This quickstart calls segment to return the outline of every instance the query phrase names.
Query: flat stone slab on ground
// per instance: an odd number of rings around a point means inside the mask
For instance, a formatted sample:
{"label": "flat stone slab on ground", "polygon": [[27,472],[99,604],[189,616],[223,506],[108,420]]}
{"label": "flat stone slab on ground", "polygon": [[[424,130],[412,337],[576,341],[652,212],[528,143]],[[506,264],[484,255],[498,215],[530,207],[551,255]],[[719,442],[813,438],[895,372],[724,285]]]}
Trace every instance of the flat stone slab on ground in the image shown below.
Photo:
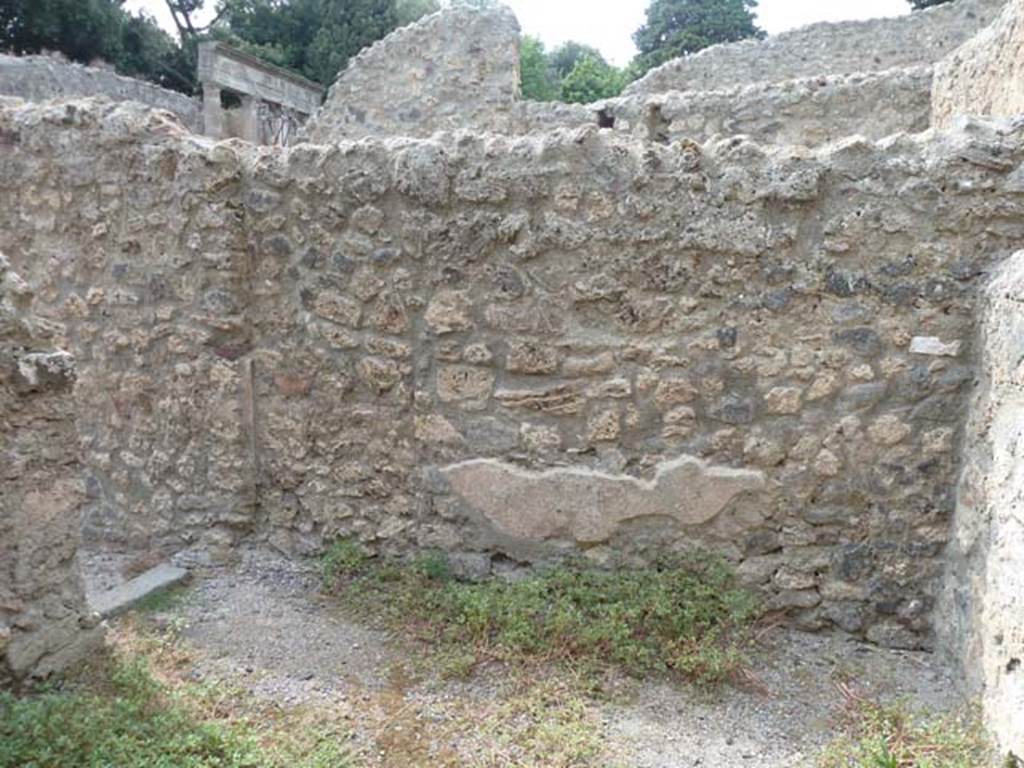
{"label": "flat stone slab on ground", "polygon": [[183,583],[188,576],[188,571],[167,563],[163,563],[120,585],[93,598],[91,608],[105,618],[127,611],[142,600],[152,595]]}

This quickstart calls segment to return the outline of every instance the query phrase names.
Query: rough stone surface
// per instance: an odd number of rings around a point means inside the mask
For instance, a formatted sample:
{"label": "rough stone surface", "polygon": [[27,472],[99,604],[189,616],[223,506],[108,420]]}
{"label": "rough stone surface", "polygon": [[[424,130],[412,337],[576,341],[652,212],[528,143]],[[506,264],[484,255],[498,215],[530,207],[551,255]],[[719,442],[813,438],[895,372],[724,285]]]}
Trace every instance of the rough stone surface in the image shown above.
{"label": "rough stone surface", "polygon": [[[722,46],[667,64],[631,86],[625,96],[585,105],[519,101],[516,42],[519,28],[508,9],[498,5],[482,13],[457,4],[400,30],[353,59],[332,90],[327,102],[307,127],[305,139],[320,142],[386,135],[428,137],[443,129],[520,135],[595,127],[657,142],[703,142],[717,136],[746,135],[758,142],[815,146],[857,135],[876,140],[896,133],[923,131],[929,126],[932,112],[932,64],[994,19],[1003,0],[960,0],[955,3],[902,18],[809,27],[762,42]],[[464,195],[485,198],[495,193],[470,174],[456,181]],[[671,74],[689,67],[700,70],[703,80]],[[704,57],[715,60],[705,71]],[[773,63],[770,67],[761,58],[767,54]]]}
{"label": "rough stone surface", "polygon": [[116,101],[130,100],[173,113],[189,130],[202,132],[202,112],[200,102],[184,94],[133,78],[121,76],[108,69],[84,66],[52,56],[29,56],[19,57],[0,54],[0,96],[10,96],[32,101],[104,96]]}
{"label": "rough stone surface", "polygon": [[[773,41],[714,49],[662,72],[693,71],[688,93],[642,93],[585,107],[516,103],[514,25],[505,11],[447,10],[385,40],[352,64],[320,118],[326,144],[269,149],[190,136],[170,117],[135,104],[87,100],[36,105],[0,99],[0,178],[0,242],[22,277],[6,272],[0,330],[0,383],[4,493],[0,505],[0,634],[6,678],[57,668],[92,638],[73,568],[77,515],[85,499],[87,536],[127,550],[188,552],[213,559],[247,538],[289,554],[314,554],[337,535],[350,535],[377,553],[441,547],[473,578],[504,559],[540,563],[579,553],[605,565],[648,563],[666,552],[699,547],[720,552],[798,628],[836,628],[892,648],[931,648],[936,628],[969,666],[1003,746],[1019,750],[1021,541],[1018,501],[1019,257],[1007,262],[1024,237],[1024,122],[964,119],[921,133],[927,101],[927,66],[982,26],[995,0],[962,0],[904,20],[814,28]],[[739,64],[754,54],[775,80],[740,88]],[[868,34],[882,34],[894,49],[870,45]]]}
{"label": "rough stone surface", "polygon": [[833,74],[866,73],[894,68],[934,64],[994,21],[1006,0],[958,0],[897,18],[817,24],[793,30],[759,41],[746,41],[710,47],[694,55],[673,60],[653,70],[627,88],[626,95],[662,93],[673,91],[713,91],[756,82],[771,82]]}
{"label": "rough stone surface", "polygon": [[1024,252],[1018,252],[998,270],[987,290],[981,320],[982,383],[971,407],[965,449],[965,463],[958,491],[956,519],[943,603],[945,621],[939,625],[945,644],[964,665],[972,691],[981,693],[987,720],[1003,751],[1024,755],[1024,561],[1024,337]]}
{"label": "rough stone surface", "polygon": [[100,638],[100,631],[88,612],[76,558],[80,534],[79,514],[85,498],[71,391],[75,375],[74,361],[64,352],[52,348],[59,329],[31,311],[32,291],[0,252],[0,688],[32,676],[44,676],[80,659]]}
{"label": "rough stone surface", "polygon": [[[505,10],[491,10],[485,45],[466,53],[465,43],[446,43],[442,51],[433,50],[440,25],[443,40],[473,26],[473,11],[457,6],[395,33],[401,40],[385,39],[380,56],[388,55],[385,77],[373,48],[354,59],[307,130],[308,140],[329,141],[391,134],[427,137],[440,130],[467,130],[522,135],[555,130],[600,127],[639,138],[666,143],[681,140],[702,142],[716,136],[743,134],[761,142],[815,146],[857,134],[876,140],[895,133],[920,131],[928,128],[931,111],[932,71],[928,66],[849,74],[811,76],[750,85],[740,83],[705,92],[640,93],[586,105],[519,101],[515,85],[517,58],[507,53],[517,29]],[[435,100],[435,92],[446,92],[432,83],[435,77],[461,78],[465,61],[485,55],[487,61],[479,67],[488,74],[480,83],[453,85],[458,94]],[[465,193],[487,196],[490,192],[470,175],[458,181]],[[395,108],[396,101],[423,88],[423,97],[407,109]],[[404,51],[410,39],[423,57],[392,54],[397,47]],[[451,68],[449,58],[459,56],[462,63]],[[423,63],[445,61],[445,65]]]}
{"label": "rough stone surface", "polygon": [[947,126],[957,115],[982,115],[1011,116],[1024,112],[1024,1],[1010,0],[996,21],[936,65],[932,121],[937,126]]}
{"label": "rough stone surface", "polygon": [[303,129],[306,139],[317,142],[391,134],[426,137],[438,131],[449,131],[465,128],[509,132],[513,102],[518,98],[519,26],[514,14],[505,6],[498,4],[480,9],[457,2],[408,26],[397,30],[353,58],[330,89],[325,105]]}
{"label": "rough stone surface", "polygon": [[[894,133],[923,131],[930,125],[932,73],[928,65],[903,69],[849,74],[808,76],[771,82],[705,91],[674,91],[653,95],[643,93],[602,102],[593,106],[614,119],[613,130],[628,132],[640,138],[666,142],[684,140],[702,142],[715,136],[747,135],[758,142],[815,146],[859,134],[870,139],[880,139]],[[558,123],[553,115],[547,122],[550,126]]]}
{"label": "rough stone surface", "polygon": [[[662,466],[687,455],[717,470],[764,475],[763,487],[696,526],[662,514],[592,525],[591,531],[508,550],[532,561],[561,556],[573,541],[640,561],[671,549],[702,546],[722,552],[803,626],[836,624],[899,645],[928,646],[952,509],[949,494],[974,362],[975,304],[981,274],[1011,253],[1024,233],[1011,175],[1024,159],[1024,135],[1018,125],[967,123],[953,133],[842,142],[820,150],[767,148],[740,138],[668,147],[593,129],[523,138],[442,135],[430,142],[405,138],[275,150],[189,137],[137,104],[6,105],[0,113],[0,172],[20,183],[0,193],[0,243],[38,294],[39,313],[64,325],[60,345],[75,356],[77,421],[84,448],[88,535],[136,549],[224,548],[249,535],[291,553],[310,553],[338,534],[354,535],[376,551],[438,546],[456,553],[478,551],[496,525],[451,487],[442,467],[494,458],[511,478],[555,471],[622,477],[613,487],[648,487]],[[909,348],[918,335],[964,345],[958,358],[916,355]]]}

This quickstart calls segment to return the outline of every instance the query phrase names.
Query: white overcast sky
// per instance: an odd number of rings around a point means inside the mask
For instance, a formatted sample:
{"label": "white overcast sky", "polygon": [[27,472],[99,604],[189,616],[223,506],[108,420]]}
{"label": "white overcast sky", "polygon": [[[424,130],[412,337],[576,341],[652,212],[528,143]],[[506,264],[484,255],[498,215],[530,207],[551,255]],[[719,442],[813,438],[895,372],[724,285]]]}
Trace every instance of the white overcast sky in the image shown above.
{"label": "white overcast sky", "polygon": [[[609,59],[619,65],[626,64],[635,52],[630,34],[644,21],[644,12],[649,0],[505,0],[516,12],[524,33],[540,37],[549,48],[571,38],[595,46]],[[910,7],[906,0],[761,0],[758,9],[759,25],[771,34],[819,21],[835,21],[900,15],[908,12]],[[170,32],[173,28],[163,0],[127,0],[126,7],[132,11],[143,9],[158,19]],[[213,6],[216,0],[207,0],[208,5]]]}

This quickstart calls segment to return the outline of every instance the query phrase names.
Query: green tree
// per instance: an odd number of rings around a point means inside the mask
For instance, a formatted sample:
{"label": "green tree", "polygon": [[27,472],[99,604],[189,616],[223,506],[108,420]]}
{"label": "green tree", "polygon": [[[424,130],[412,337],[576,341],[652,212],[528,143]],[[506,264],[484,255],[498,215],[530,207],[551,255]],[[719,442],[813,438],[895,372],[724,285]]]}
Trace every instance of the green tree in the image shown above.
{"label": "green tree", "polygon": [[440,10],[440,3],[436,0],[396,0],[396,11],[398,19],[398,26],[404,26],[414,22],[425,16]]}
{"label": "green tree", "polygon": [[3,49],[19,54],[32,54],[47,50],[59,51],[73,60],[85,62],[100,58],[112,62],[120,50],[121,24],[126,14],[115,0],[4,0],[0,5],[0,31]]}
{"label": "green tree", "polygon": [[163,0],[176,26],[183,47],[194,45],[199,38],[204,36],[216,25],[224,11],[225,6],[221,5],[214,18],[206,24],[200,24],[195,21],[193,16],[204,8],[206,0]]}
{"label": "green tree", "polygon": [[197,87],[194,59],[150,18],[140,14],[126,18],[122,25],[120,52],[114,62],[116,69],[123,74],[148,80],[165,87],[193,94]]}
{"label": "green tree", "polygon": [[575,64],[570,72],[566,75],[561,84],[561,101],[573,103],[587,103],[619,95],[625,84],[623,73],[618,69],[604,61],[589,54],[584,54]]}
{"label": "green tree", "polygon": [[765,33],[756,26],[752,11],[756,8],[757,0],[653,0],[646,12],[646,23],[634,33],[633,38],[639,52],[633,64],[638,75],[673,58],[692,54],[712,45],[750,38],[762,38]]}
{"label": "green tree", "polygon": [[398,13],[392,0],[318,0],[321,10],[320,25],[305,52],[302,70],[306,76],[325,84],[333,82],[339,72],[347,66],[348,60],[366,46],[382,38],[398,26]]}
{"label": "green tree", "polygon": [[558,99],[560,92],[560,86],[553,74],[550,60],[542,41],[535,37],[525,35],[521,38],[520,49],[520,77],[522,98],[534,101],[552,101]]}
{"label": "green tree", "polygon": [[440,8],[436,0],[261,0],[224,0],[222,24],[213,33],[279,65],[288,67],[324,84],[330,84],[347,64],[349,59],[364,47],[377,41],[402,24],[409,23]]}
{"label": "green tree", "polygon": [[32,54],[44,51],[58,51],[73,60],[86,63],[99,59],[111,63],[119,73],[149,80],[163,86],[189,92],[194,91],[194,68],[173,40],[150,18],[143,15],[132,16],[122,8],[122,0],[0,0],[0,48],[19,54]]}
{"label": "green tree", "polygon": [[567,41],[554,49],[549,56],[550,66],[559,79],[566,77],[573,69],[577,62],[585,56],[590,56],[601,63],[606,61],[598,49],[588,45],[574,41]]}

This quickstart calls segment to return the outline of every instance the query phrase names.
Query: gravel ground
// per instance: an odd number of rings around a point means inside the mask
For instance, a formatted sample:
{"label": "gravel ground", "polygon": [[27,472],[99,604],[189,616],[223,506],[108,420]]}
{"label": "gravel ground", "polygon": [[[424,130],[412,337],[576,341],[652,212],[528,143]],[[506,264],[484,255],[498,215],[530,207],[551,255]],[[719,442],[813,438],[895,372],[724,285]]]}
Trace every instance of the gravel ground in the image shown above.
{"label": "gravel ground", "polygon": [[[461,766],[480,749],[481,734],[473,726],[473,714],[500,708],[508,670],[484,669],[467,682],[449,682],[423,671],[422,659],[411,658],[409,646],[390,634],[358,625],[343,616],[334,599],[321,596],[316,570],[266,552],[248,551],[233,567],[217,567],[186,555],[177,559],[192,566],[195,575],[186,598],[167,614],[152,617],[158,624],[175,622],[196,654],[194,678],[229,679],[257,695],[287,706],[331,706],[352,722],[354,748],[365,764],[377,766]],[[905,699],[934,712],[958,706],[952,680],[930,654],[883,650],[834,635],[812,635],[777,628],[768,633],[752,667],[753,680],[747,691],[730,688],[713,696],[658,680],[633,685],[629,697],[592,705],[595,727],[619,764],[636,768],[791,768],[814,765],[814,757],[832,736],[832,722],[843,702],[836,681],[846,681],[860,693],[880,700]],[[88,555],[83,564],[91,590],[110,588],[122,578],[118,569],[138,567],[133,561],[109,555]]]}
{"label": "gravel ground", "polygon": [[644,684],[635,705],[615,710],[612,716],[612,738],[631,745],[635,768],[680,768],[684,766],[777,768],[814,765],[814,758],[833,736],[833,720],[844,700],[835,683],[845,679],[861,694],[884,701],[905,699],[931,711],[944,711],[958,705],[952,680],[930,654],[888,651],[833,635],[811,635],[794,631],[778,630],[766,639],[764,651],[755,659],[753,671],[760,683],[755,691],[731,690],[713,702],[678,687],[654,683]]}

